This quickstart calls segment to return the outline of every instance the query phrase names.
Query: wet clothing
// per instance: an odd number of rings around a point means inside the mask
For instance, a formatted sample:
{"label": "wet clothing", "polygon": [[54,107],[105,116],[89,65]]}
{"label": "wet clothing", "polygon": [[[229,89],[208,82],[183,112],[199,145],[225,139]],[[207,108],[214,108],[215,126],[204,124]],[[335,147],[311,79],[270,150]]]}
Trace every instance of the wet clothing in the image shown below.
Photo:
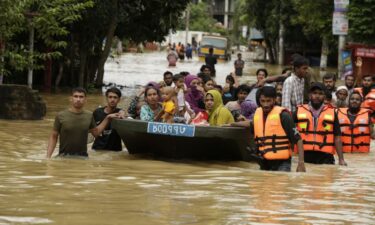
{"label": "wet clothing", "polygon": [[291,170],[291,158],[284,160],[262,160],[264,161],[260,164],[260,168],[261,170],[272,171],[279,171],[290,172]]}
{"label": "wet clothing", "polygon": [[237,102],[239,101],[230,101],[225,104],[225,106],[231,113],[235,120],[241,115],[241,107],[239,103]]}
{"label": "wet clothing", "polygon": [[211,70],[211,74],[212,76],[216,76],[215,64],[217,64],[217,59],[213,54],[209,54],[205,57],[205,61],[206,65],[210,66]]}
{"label": "wet clothing", "polygon": [[[155,114],[153,110],[152,110],[148,104],[146,104],[141,107],[140,119],[143,121],[152,122],[154,122]],[[162,108],[161,105],[159,105],[158,113],[159,112],[163,109]]]}
{"label": "wet clothing", "polygon": [[185,54],[187,58],[188,59],[192,59],[192,54],[193,48],[191,47],[187,47],[186,50]]}
{"label": "wet clothing", "polygon": [[132,119],[136,119],[137,115],[137,105],[140,100],[141,99],[137,96],[135,96],[131,101],[129,105],[128,110],[127,109],[129,117],[134,118]]}
{"label": "wet clothing", "polygon": [[238,59],[234,62],[235,72],[235,74],[238,76],[242,76],[243,74],[243,70],[245,62],[241,59],[242,60]]}
{"label": "wet clothing", "polygon": [[304,151],[304,161],[308,163],[317,164],[335,164],[335,160],[333,155],[324,152],[314,151]]}
{"label": "wet clothing", "polygon": [[337,112],[342,134],[341,138],[343,147],[343,153],[368,153],[370,150],[370,141],[371,143],[370,134],[371,136],[370,129],[370,110],[362,108],[357,114],[353,115],[349,113],[348,108],[339,108]]}
{"label": "wet clothing", "polygon": [[[301,138],[300,134],[299,133],[295,128],[296,128],[296,126],[294,122],[292,117],[288,111],[283,111],[280,115],[281,123],[282,127],[286,133],[287,137],[288,135],[288,139],[292,144],[292,145],[296,144]],[[254,128],[254,124],[255,123],[251,122],[250,126],[250,130],[252,131],[253,134]]]}
{"label": "wet clothing", "polygon": [[[287,139],[291,148],[295,144],[301,139],[300,135],[296,129],[294,122],[290,113],[291,112],[289,112],[285,110],[282,110],[281,114],[280,112],[279,123],[282,125],[275,129],[282,129],[283,132],[285,132],[286,139]],[[285,158],[287,159],[272,159],[274,160],[265,159],[261,160],[259,164],[260,164],[260,169],[262,170],[281,171],[291,171],[291,156]],[[254,131],[254,126],[253,124],[259,125],[259,122],[255,122],[255,115],[254,118],[254,123],[251,123],[251,131]],[[268,127],[265,123],[263,126],[267,128]],[[272,115],[268,114],[267,117]],[[282,107],[277,107],[280,108]],[[257,108],[260,109],[262,108]]]}
{"label": "wet clothing", "polygon": [[173,101],[171,100],[167,101],[162,103],[162,104],[164,111],[165,112],[169,114],[172,114],[172,116],[175,112],[176,107]]}
{"label": "wet clothing", "polygon": [[282,96],[282,106],[289,110],[291,112],[296,112],[297,106],[303,104],[304,96],[304,78],[300,78],[296,75],[293,72],[292,75],[286,79],[283,85]]}
{"label": "wet clothing", "polygon": [[54,125],[54,130],[58,132],[60,137],[59,140],[59,155],[71,155],[88,156],[87,149],[88,131],[96,127],[95,121],[92,112],[85,110],[79,113],[72,112],[68,110],[63,111],[59,112],[55,118]]}
{"label": "wet clothing", "polygon": [[204,97],[202,93],[194,86],[192,86],[190,85],[193,80],[198,79],[198,77],[194,75],[189,75],[185,77],[185,84],[188,89],[187,93],[185,95],[185,102],[188,102],[192,110],[197,114],[200,112],[205,111],[204,106],[203,97]]}
{"label": "wet clothing", "polygon": [[305,154],[305,162],[312,163],[318,163],[322,162],[325,164],[330,164],[334,163],[334,155],[336,151],[335,146],[335,137],[341,136],[341,132],[337,114],[334,110],[334,108],[324,105],[318,110],[313,110],[313,107],[310,105],[299,105],[296,113],[294,117],[297,124],[297,128],[301,135],[303,142],[303,146]]}
{"label": "wet clothing", "polygon": [[[95,138],[95,140],[93,144],[92,149],[99,150],[105,150],[120,151],[122,150],[122,146],[121,139],[116,130],[113,130],[110,123],[109,123],[105,129],[99,137]],[[96,123],[98,125],[103,121],[108,114],[105,111],[105,107],[100,107],[93,112],[93,116]],[[121,111],[121,109],[117,107],[113,113],[117,113]]]}
{"label": "wet clothing", "polygon": [[251,90],[247,97],[246,96],[246,100],[252,101],[252,102],[256,104],[257,107],[258,105],[256,99],[256,94],[259,88],[254,85],[256,84],[252,85]]}
{"label": "wet clothing", "polygon": [[240,110],[241,115],[243,115],[246,119],[253,120],[253,117],[257,108],[257,106],[253,101],[249,100],[246,100],[242,102],[240,106],[241,108],[241,112]]}
{"label": "wet clothing", "polygon": [[210,126],[219,126],[225,124],[229,124],[234,122],[234,119],[231,113],[228,109],[224,107],[222,100],[221,94],[216,90],[211,90],[207,92],[206,97],[208,93],[209,94],[213,96],[213,99],[214,103],[213,107],[209,112],[209,122]]}
{"label": "wet clothing", "polygon": [[222,96],[223,104],[227,104],[230,100],[231,101],[235,100],[235,96],[237,88],[236,88],[232,86],[229,89],[229,91],[224,93]]}

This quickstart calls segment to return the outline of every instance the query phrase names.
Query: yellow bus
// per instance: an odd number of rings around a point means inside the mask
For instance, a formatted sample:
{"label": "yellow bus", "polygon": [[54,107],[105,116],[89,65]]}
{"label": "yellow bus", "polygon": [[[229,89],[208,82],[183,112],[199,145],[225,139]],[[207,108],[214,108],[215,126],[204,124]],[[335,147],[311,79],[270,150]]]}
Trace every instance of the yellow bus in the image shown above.
{"label": "yellow bus", "polygon": [[198,53],[199,58],[204,61],[205,57],[209,54],[209,48],[211,48],[212,47],[214,51],[213,52],[214,56],[216,56],[218,60],[225,61],[229,61],[231,58],[230,49],[229,47],[227,38],[219,36],[208,35],[204,35],[206,36],[203,36],[201,41]]}

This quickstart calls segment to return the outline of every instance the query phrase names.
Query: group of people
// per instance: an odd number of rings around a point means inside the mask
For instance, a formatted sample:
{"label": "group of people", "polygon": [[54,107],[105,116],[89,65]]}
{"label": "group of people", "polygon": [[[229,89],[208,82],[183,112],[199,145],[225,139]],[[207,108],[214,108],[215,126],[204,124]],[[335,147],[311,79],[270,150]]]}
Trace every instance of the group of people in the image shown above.
{"label": "group of people", "polygon": [[168,54],[167,55],[167,59],[169,63],[169,66],[176,66],[176,62],[179,60],[184,60],[186,55],[186,59],[191,60],[193,56],[194,46],[193,46],[189,43],[187,43],[187,46],[186,46],[180,42],[176,45],[174,42],[173,44],[169,43],[167,49]]}
{"label": "group of people", "polygon": [[293,58],[292,67],[283,70],[282,75],[269,77],[267,69],[258,69],[256,73],[257,82],[253,85],[239,84],[236,74],[232,73],[226,77],[225,86],[216,83],[210,66],[203,65],[197,76],[184,71],[177,74],[166,71],[161,82],[148,82],[132,100],[127,111],[116,107],[121,98],[121,92],[116,88],[111,88],[106,91],[107,106],[96,109],[93,114],[83,109],[87,94],[83,88],[73,89],[70,109],[61,112],[56,116],[53,130],[48,145],[47,157],[51,157],[55,148],[58,136],[60,136],[60,148],[59,155],[74,155],[87,156],[87,132],[91,132],[96,138],[92,149],[121,150],[121,140],[116,131],[111,129],[109,121],[114,118],[122,118],[126,117],[151,122],[179,123],[208,126],[242,126],[252,131],[255,148],[251,150],[257,157],[262,170],[290,171],[293,152],[298,153],[299,158],[297,171],[305,172],[305,162],[319,164],[335,164],[334,156],[337,152],[339,165],[346,165],[343,152],[369,152],[371,138],[375,138],[372,123],[372,115],[375,110],[375,91],[372,84],[372,76],[367,75],[363,76],[361,86],[354,88],[354,76],[348,75],[345,79],[345,85],[335,88],[336,77],[327,73],[320,82],[311,82],[312,76],[309,71],[309,62],[299,54]]}

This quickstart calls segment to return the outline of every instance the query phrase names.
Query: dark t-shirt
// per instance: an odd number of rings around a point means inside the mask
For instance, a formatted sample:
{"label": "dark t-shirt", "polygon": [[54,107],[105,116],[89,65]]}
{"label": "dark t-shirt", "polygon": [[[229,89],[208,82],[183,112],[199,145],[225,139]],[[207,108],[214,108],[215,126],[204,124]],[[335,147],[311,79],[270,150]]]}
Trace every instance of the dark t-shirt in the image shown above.
{"label": "dark t-shirt", "polygon": [[242,60],[237,59],[234,63],[235,69],[235,74],[238,76],[242,76],[244,64],[244,61]]}
{"label": "dark t-shirt", "polygon": [[[120,151],[122,150],[122,146],[121,139],[117,132],[115,132],[117,131],[112,129],[111,124],[108,124],[107,126],[100,136],[96,138],[93,144],[92,149],[99,150],[105,150]],[[100,107],[95,110],[93,114],[94,119],[97,125],[99,125],[105,118],[108,114],[104,111],[105,107]],[[118,113],[121,109],[117,107],[114,113]]]}
{"label": "dark t-shirt", "polygon": [[216,72],[215,68],[215,64],[217,64],[217,58],[213,55],[210,54],[205,57],[205,61],[206,65],[212,66],[211,67],[214,72],[215,70]]}
{"label": "dark t-shirt", "polygon": [[87,149],[88,131],[96,127],[92,112],[88,111],[84,111],[79,113],[75,113],[68,110],[63,111],[59,112],[55,119],[54,126],[54,130],[58,132],[60,136],[59,144],[60,142],[59,151],[59,155],[74,155],[87,156]]}

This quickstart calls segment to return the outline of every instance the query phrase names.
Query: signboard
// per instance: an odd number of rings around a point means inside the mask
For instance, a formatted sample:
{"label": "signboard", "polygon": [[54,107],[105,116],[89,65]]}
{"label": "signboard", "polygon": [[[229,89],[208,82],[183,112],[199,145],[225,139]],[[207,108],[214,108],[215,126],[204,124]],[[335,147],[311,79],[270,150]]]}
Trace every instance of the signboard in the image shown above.
{"label": "signboard", "polygon": [[375,48],[356,48],[355,55],[355,56],[359,57],[370,58],[375,58]]}
{"label": "signboard", "polygon": [[351,51],[349,50],[343,50],[341,54],[342,59],[344,68],[343,69],[343,74],[341,74],[341,78],[343,79],[348,75],[354,74],[353,73],[353,69],[351,57]]}
{"label": "signboard", "polygon": [[349,23],[345,13],[339,12],[334,12],[333,14],[332,27],[333,35],[347,35],[348,33],[348,31]]}
{"label": "signboard", "polygon": [[190,137],[194,137],[195,133],[195,126],[190,125],[178,124],[156,123],[158,122],[149,122],[148,125],[147,129],[147,133],[158,134],[162,135],[179,136]]}
{"label": "signboard", "polygon": [[347,10],[347,8],[349,4],[349,0],[334,0],[334,11],[337,12],[346,12]]}

